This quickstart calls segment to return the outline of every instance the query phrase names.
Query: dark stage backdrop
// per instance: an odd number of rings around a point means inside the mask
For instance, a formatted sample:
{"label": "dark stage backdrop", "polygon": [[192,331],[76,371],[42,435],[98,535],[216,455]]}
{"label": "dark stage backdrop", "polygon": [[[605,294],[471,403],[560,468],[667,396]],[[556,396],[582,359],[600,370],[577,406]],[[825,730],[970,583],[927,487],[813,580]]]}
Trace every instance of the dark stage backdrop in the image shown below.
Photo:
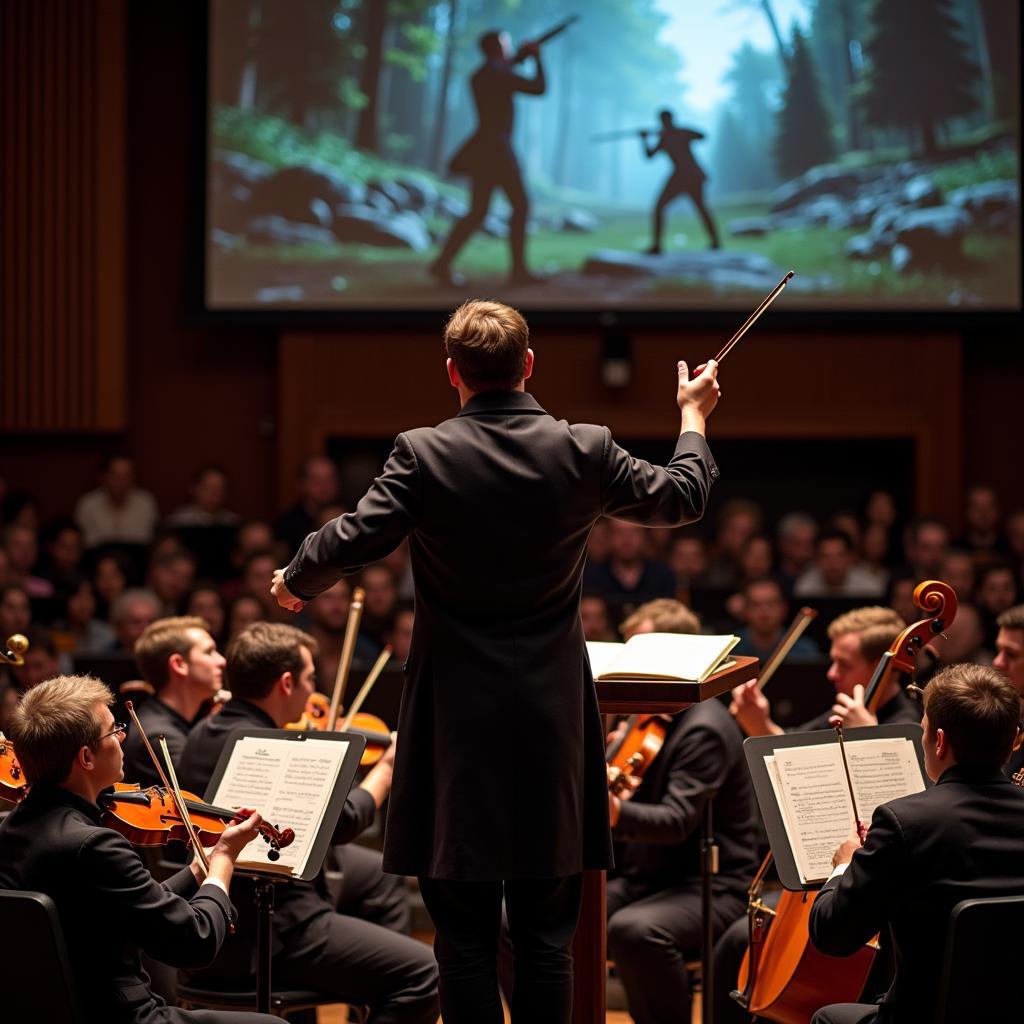
{"label": "dark stage backdrop", "polygon": [[[783,304],[786,310],[911,311],[1018,310],[1021,302],[1019,175],[1019,4],[1002,0],[772,0],[767,3],[672,0],[412,0],[400,4],[361,0],[209,0],[206,301],[210,310],[309,309],[378,312],[448,309],[466,296],[487,293],[529,310],[645,312],[747,308],[792,268],[797,273]],[[544,73],[518,47],[561,27],[540,49]],[[506,59],[496,38],[481,49],[481,36],[495,28],[508,31]],[[517,224],[525,220],[525,249],[516,243]]]}

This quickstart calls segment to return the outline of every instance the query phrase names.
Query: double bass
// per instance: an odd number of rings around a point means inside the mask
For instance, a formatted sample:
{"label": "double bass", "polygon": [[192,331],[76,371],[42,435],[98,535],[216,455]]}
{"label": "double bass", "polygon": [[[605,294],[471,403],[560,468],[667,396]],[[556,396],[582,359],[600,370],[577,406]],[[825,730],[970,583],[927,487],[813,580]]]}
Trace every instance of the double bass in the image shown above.
{"label": "double bass", "polygon": [[[733,997],[753,1015],[784,1024],[806,1024],[817,1010],[830,1003],[859,1001],[877,950],[877,940],[872,940],[851,957],[833,958],[818,952],[809,941],[809,916],[817,892],[783,890],[775,909],[763,901],[763,882],[773,858],[770,851],[748,890],[749,945],[742,964]],[[947,583],[933,580],[921,582],[913,593],[914,605],[930,615],[903,630],[881,658],[865,690],[865,707],[874,714],[888,683],[895,678],[904,686],[913,681],[918,654],[955,619],[957,604],[956,592]]]}

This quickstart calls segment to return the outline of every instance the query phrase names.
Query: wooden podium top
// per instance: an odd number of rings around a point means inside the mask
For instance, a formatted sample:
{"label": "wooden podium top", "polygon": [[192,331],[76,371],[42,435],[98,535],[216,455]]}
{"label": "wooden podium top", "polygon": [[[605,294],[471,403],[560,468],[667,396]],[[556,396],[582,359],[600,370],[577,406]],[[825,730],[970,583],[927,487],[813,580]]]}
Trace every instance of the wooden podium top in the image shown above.
{"label": "wooden podium top", "polygon": [[731,666],[710,676],[702,683],[691,681],[674,681],[643,679],[621,679],[609,681],[595,681],[601,713],[609,714],[658,713],[676,713],[703,701],[716,697],[742,683],[757,677],[759,669],[758,659],[750,656],[735,656]]}

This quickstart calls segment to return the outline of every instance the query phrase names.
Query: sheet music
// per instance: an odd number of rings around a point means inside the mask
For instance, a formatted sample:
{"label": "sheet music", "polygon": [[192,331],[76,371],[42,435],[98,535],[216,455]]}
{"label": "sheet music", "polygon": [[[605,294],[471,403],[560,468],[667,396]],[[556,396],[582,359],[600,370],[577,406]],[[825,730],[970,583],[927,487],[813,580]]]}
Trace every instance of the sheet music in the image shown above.
{"label": "sheet music", "polygon": [[[856,824],[838,742],[779,749],[765,761],[801,879],[805,883],[824,881],[832,871],[832,856],[839,845],[849,836]],[[845,746],[860,818],[868,824],[878,804],[925,789],[913,743],[905,738],[884,738],[847,742]]]}
{"label": "sheet music", "polygon": [[238,867],[252,866],[278,872],[287,866],[295,876],[304,874],[310,853],[335,787],[349,743],[344,741],[307,738],[301,741],[264,737],[244,737],[237,740],[212,802],[221,807],[248,807],[259,811],[265,820],[280,828],[293,828],[295,841],[280,851],[280,859],[274,863],[267,857],[270,847],[260,838],[249,844],[238,861]]}

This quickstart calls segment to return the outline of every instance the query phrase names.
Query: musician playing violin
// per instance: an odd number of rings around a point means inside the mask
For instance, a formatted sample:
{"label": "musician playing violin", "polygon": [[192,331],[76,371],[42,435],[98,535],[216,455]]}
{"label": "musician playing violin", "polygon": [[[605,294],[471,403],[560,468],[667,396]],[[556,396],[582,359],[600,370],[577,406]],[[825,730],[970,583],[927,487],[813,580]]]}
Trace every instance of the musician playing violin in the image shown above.
{"label": "musician playing violin", "polygon": [[121,744],[126,733],[110,713],[111,693],[100,681],[84,676],[60,676],[41,683],[25,695],[11,718],[10,733],[32,790],[0,827],[0,888],[46,892],[57,906],[83,1013],[87,1019],[120,1024],[254,1024],[278,1020],[261,1014],[179,1010],[154,995],[140,961],[140,950],[177,968],[196,968],[213,961],[235,914],[228,893],[237,856],[256,835],[261,818],[255,814],[224,831],[208,856],[211,873],[204,879],[196,863],[158,884],[130,845],[120,834],[102,825],[101,794],[123,778]]}
{"label": "musician playing violin", "polygon": [[[721,701],[707,700],[672,719],[663,745],[633,796],[627,800],[608,794],[618,870],[607,885],[608,951],[625,986],[630,1015],[637,1024],[670,1024],[689,1019],[690,998],[684,961],[700,948],[702,933],[700,874],[701,825],[708,800],[714,799],[714,834],[719,847],[719,870],[713,879],[715,928],[718,932],[744,911],[746,889],[756,868],[753,793],[742,751],[742,738]],[[641,606],[628,621],[634,627],[625,633],[646,632],[652,623],[662,632],[698,632],[698,619],[681,604],[663,599]]]}
{"label": "musician playing violin", "polygon": [[[222,688],[225,661],[202,618],[189,616],[159,619],[146,628],[134,646],[134,653],[142,678],[156,691],[138,709],[139,720],[148,736],[164,735],[176,769],[193,722],[201,707]],[[159,784],[160,780],[141,736],[137,731],[130,731],[123,745],[126,777],[144,787]]]}
{"label": "musician playing violin", "polygon": [[[878,1005],[845,1003],[826,1006],[813,1015],[813,1024],[856,1024],[934,1021],[938,980],[952,908],[963,899],[1024,894],[1024,793],[1001,772],[1018,731],[1020,709],[1018,693],[1002,673],[985,666],[958,663],[937,673],[924,691],[923,741],[926,771],[936,786],[877,807],[863,849],[857,839],[844,842],[833,857],[834,871],[811,907],[810,939],[822,953],[848,957],[887,925],[891,931],[897,963],[894,983]],[[986,1011],[976,1019],[1001,1020],[1004,1014],[992,1015]]]}
{"label": "musician playing violin", "polygon": [[835,705],[813,719],[795,728],[784,730],[772,720],[770,700],[757,688],[756,679],[733,689],[730,711],[746,735],[753,736],[799,732],[829,728],[829,718],[838,714],[846,728],[904,722],[917,722],[919,708],[904,694],[895,678],[889,681],[879,698],[877,716],[864,706],[864,690],[879,660],[906,625],[893,609],[877,606],[854,609],[836,618],[827,628],[830,641],[828,679],[836,689]]}
{"label": "musician playing violin", "polygon": [[[373,1019],[392,1024],[434,1024],[438,1015],[437,968],[429,947],[408,937],[409,914],[400,878],[382,874],[380,853],[349,845],[340,845],[343,888],[337,900],[331,895],[323,870],[312,883],[294,882],[277,889],[273,925],[273,978],[282,987],[307,988],[337,996],[338,1001],[372,1007]],[[199,721],[190,734],[180,759],[179,776],[185,788],[204,793],[225,745],[236,728],[275,729],[299,719],[316,685],[316,641],[309,634],[288,625],[260,622],[247,627],[232,640],[227,651],[227,672],[233,696],[218,714]],[[335,844],[348,844],[374,821],[376,812],[390,791],[395,742],[347,798],[334,834]],[[236,934],[229,939],[209,975],[232,980],[251,978],[255,956],[256,918],[253,900],[239,892],[240,923]]]}

